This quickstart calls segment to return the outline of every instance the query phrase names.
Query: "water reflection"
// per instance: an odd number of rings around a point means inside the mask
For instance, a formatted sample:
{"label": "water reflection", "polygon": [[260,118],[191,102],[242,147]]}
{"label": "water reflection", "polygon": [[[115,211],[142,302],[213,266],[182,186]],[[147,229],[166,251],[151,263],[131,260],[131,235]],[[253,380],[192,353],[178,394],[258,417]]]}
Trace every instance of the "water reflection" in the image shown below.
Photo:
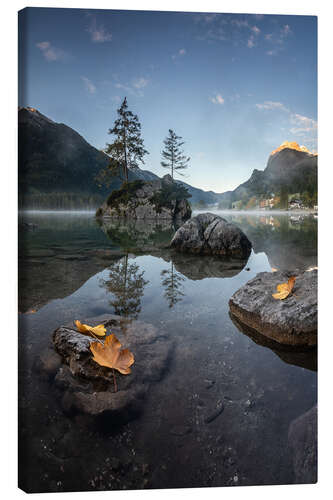
{"label": "water reflection", "polygon": [[[167,225],[115,222],[99,227],[93,216],[51,215],[37,214],[29,219],[38,227],[24,235],[27,243],[20,253],[27,281],[20,285],[20,298],[45,305],[35,314],[20,316],[20,469],[31,489],[48,491],[96,489],[95,481],[105,470],[105,478],[120,478],[120,483],[97,483],[109,488],[142,488],[142,470],[150,482],[144,487],[217,486],[233,484],[236,476],[240,484],[285,484],[294,481],[286,438],[290,422],[316,403],[315,352],[286,351],[280,346],[267,345],[242,331],[228,316],[230,295],[257,273],[271,269],[267,259],[278,268],[275,259],[287,266],[296,257],[300,265],[316,265],[316,226],[310,221],[293,222],[286,216],[261,219],[255,215],[233,221],[251,238],[254,249],[247,263],[227,261],[217,257],[196,257],[176,253],[167,248],[175,228]],[[134,318],[153,325],[175,345],[164,376],[155,383],[145,401],[145,410],[142,416],[107,438],[93,418],[65,413],[62,405],[64,386],[50,384],[50,374],[54,368],[52,356],[40,356],[45,351],[53,354],[52,333],[59,325],[112,312],[123,316],[125,325]],[[224,411],[213,420],[205,423],[214,413],[223,399]],[[64,370],[62,384],[72,375]],[[180,460],[175,460],[175,449],[180,450]],[[149,445],[154,434],[154,447]],[[234,214],[222,215],[232,219]]]}
{"label": "water reflection", "polygon": [[295,269],[304,270],[311,266],[317,265],[317,219],[312,215],[234,215],[230,214],[221,214],[225,218],[238,225],[245,233],[252,243],[255,252],[265,252],[269,260],[271,267],[277,268],[283,270]]}
{"label": "water reflection", "polygon": [[99,280],[102,287],[103,287],[115,297],[110,300],[110,304],[114,309],[114,313],[123,317],[133,319],[137,318],[141,310],[141,300],[144,294],[144,288],[149,282],[144,279],[145,270],[140,270],[140,266],[135,263],[128,263],[128,253],[123,258],[108,267],[108,278]]}
{"label": "water reflection", "polygon": [[185,277],[193,281],[200,280],[207,278],[230,278],[235,276],[241,272],[247,264],[247,260],[235,259],[228,259],[215,256],[200,256],[184,254],[171,251],[170,256],[177,271],[181,272]]}
{"label": "water reflection", "polygon": [[168,246],[177,227],[167,221],[163,220],[159,221],[151,220],[139,220],[129,221],[121,219],[106,219],[104,220],[97,220],[97,223],[106,236],[114,243],[127,250],[147,251],[158,248],[163,248]]}
{"label": "water reflection", "polygon": [[313,371],[317,371],[317,348],[310,348],[287,346],[274,341],[262,335],[255,330],[240,322],[233,314],[229,312],[230,319],[239,331],[249,337],[254,342],[257,344],[270,349],[282,360],[286,363],[301,367]]}
{"label": "water reflection", "polygon": [[175,304],[181,301],[184,296],[182,283],[186,280],[183,275],[175,270],[172,260],[169,269],[163,269],[161,272],[161,284],[164,289],[164,296],[170,308],[174,307]]}

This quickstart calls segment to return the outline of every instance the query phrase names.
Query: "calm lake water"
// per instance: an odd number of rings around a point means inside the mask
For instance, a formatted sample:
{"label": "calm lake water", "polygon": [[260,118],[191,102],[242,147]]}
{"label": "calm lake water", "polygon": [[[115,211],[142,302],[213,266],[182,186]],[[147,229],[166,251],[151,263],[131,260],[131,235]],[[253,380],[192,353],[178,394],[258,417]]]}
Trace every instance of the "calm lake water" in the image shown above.
{"label": "calm lake water", "polygon": [[[239,226],[253,243],[253,250],[247,262],[225,262],[219,258],[186,256],[172,253],[167,247],[175,229],[166,225],[111,223],[99,226],[92,213],[26,213],[20,217],[19,260],[19,356],[19,417],[20,425],[19,478],[21,487],[32,492],[117,489],[279,484],[294,483],[291,452],[287,442],[289,423],[315,405],[317,396],[316,352],[291,352],[266,345],[233,322],[229,315],[228,299],[242,285],[261,271],[305,269],[317,265],[317,221],[315,217],[302,215],[238,214],[225,213],[221,215]],[[63,411],[60,388],[55,388],[53,378],[42,368],[52,363],[52,332],[59,326],[77,319],[106,314],[111,313],[151,323],[170,337],[174,347],[163,378],[150,386],[143,411],[137,418],[123,425],[104,422],[82,415],[71,415]],[[222,406],[224,410],[208,423],[206,418]]]}

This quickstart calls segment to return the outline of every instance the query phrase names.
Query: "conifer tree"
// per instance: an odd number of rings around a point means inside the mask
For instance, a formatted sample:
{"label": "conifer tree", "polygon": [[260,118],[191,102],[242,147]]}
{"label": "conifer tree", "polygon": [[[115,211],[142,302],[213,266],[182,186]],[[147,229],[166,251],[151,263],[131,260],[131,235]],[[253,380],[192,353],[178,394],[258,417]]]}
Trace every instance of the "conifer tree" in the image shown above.
{"label": "conifer tree", "polygon": [[182,147],[185,144],[182,141],[182,137],[176,135],[176,133],[171,129],[169,129],[169,134],[164,141],[165,148],[162,152],[163,161],[161,161],[161,166],[170,170],[172,179],[174,178],[175,173],[179,173],[179,175],[184,175],[178,171],[188,168],[189,164],[190,158],[185,155]]}
{"label": "conifer tree", "polygon": [[116,136],[114,142],[106,145],[105,152],[110,158],[108,169],[111,175],[118,174],[119,170],[119,166],[121,167],[124,181],[128,184],[128,170],[138,167],[138,162],[144,163],[143,157],[149,153],[144,147],[141,135],[141,125],[139,121],[138,116],[134,114],[128,109],[127,99],[126,96],[117,112],[118,117],[115,121],[112,129],[109,129],[108,134]]}

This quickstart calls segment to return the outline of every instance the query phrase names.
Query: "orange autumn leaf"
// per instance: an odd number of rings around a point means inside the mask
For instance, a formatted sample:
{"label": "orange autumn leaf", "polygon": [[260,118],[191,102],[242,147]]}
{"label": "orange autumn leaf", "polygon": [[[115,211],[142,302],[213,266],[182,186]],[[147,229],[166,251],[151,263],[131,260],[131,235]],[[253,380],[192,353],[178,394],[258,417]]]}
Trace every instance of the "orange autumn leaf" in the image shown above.
{"label": "orange autumn leaf", "polygon": [[288,297],[292,290],[294,286],[296,278],[297,277],[293,276],[289,278],[287,283],[278,284],[277,287],[277,292],[274,294],[272,294],[273,298],[277,300],[282,300]]}
{"label": "orange autumn leaf", "polygon": [[106,332],[106,327],[102,324],[98,325],[94,327],[84,324],[77,320],[74,321],[74,322],[76,326],[80,333],[96,336],[105,336]]}
{"label": "orange autumn leaf", "polygon": [[121,373],[125,375],[131,373],[130,367],[134,362],[134,354],[128,349],[121,349],[121,344],[114,334],[110,334],[106,339],[104,343],[98,342],[94,342],[90,344],[90,349],[93,354],[93,360],[100,365],[118,370]]}

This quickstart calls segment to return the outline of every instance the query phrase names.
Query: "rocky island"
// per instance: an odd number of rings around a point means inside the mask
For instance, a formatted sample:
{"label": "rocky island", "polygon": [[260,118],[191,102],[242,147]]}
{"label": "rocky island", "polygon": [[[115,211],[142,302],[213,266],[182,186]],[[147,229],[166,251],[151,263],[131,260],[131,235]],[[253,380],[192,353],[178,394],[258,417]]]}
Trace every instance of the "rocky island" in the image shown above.
{"label": "rocky island", "polygon": [[191,208],[187,198],[191,197],[184,187],[173,181],[172,177],[167,174],[161,179],[146,182],[138,180],[124,184],[119,190],[113,190],[101,207],[96,210],[96,217],[101,218],[117,218],[133,220],[143,219],[158,220],[177,221],[182,222],[191,217]]}

